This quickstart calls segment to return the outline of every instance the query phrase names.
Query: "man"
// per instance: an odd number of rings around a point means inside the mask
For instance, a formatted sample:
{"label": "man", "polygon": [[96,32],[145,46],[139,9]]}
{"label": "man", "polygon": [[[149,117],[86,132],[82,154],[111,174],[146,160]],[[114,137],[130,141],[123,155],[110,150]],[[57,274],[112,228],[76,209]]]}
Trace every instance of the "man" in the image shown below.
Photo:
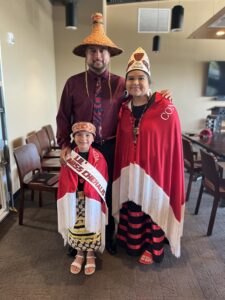
{"label": "man", "polygon": [[114,231],[115,227],[114,220],[111,213],[112,209],[111,197],[112,193],[112,186],[114,159],[116,130],[118,121],[118,113],[121,105],[124,100],[125,80],[120,76],[113,74],[108,71],[108,66],[110,61],[110,57],[121,54],[123,50],[116,46],[105,34],[103,26],[103,16],[99,13],[95,13],[92,17],[93,26],[91,34],[83,40],[81,44],[74,48],[73,53],[78,56],[85,57],[85,67],[86,71],[68,78],[63,91],[57,117],[57,141],[61,148],[61,161],[65,160],[66,155],[71,152],[70,135],[72,124],[81,121],[93,122],[96,127],[96,138],[93,147],[97,148],[104,156],[108,165],[109,178],[106,196],[109,218],[106,228],[106,248],[110,254],[115,254],[116,250],[113,240]]}
{"label": "man", "polygon": [[97,128],[96,140],[93,146],[102,152],[108,164],[109,176],[109,181],[106,196],[106,200],[109,212],[109,222],[106,228],[106,248],[110,254],[115,254],[115,246],[113,245],[114,221],[111,212],[111,195],[113,171],[116,129],[117,125],[117,116],[123,99],[124,87],[125,85],[124,78],[110,73],[107,68],[110,61],[110,57],[118,55],[124,51],[119,48],[105,35],[103,27],[103,16],[99,13],[92,15],[93,25],[92,33],[82,43],[73,50],[73,54],[84,57],[89,70],[82,73],[75,75],[68,79],[65,86],[62,94],[61,101],[57,116],[57,141],[62,149],[61,154],[61,160],[64,160],[66,155],[71,151],[70,137],[67,133],[71,132],[71,124],[81,121],[96,122],[93,118],[94,102],[96,95],[96,85],[99,79],[101,82],[101,93],[100,91],[101,104],[99,109],[101,114],[99,124],[95,124]]}

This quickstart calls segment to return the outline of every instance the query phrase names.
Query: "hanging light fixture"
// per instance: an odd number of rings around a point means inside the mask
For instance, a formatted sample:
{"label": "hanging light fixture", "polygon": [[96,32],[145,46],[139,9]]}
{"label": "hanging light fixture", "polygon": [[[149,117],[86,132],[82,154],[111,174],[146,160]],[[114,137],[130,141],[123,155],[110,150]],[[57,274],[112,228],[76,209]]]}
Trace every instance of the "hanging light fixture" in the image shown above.
{"label": "hanging light fixture", "polygon": [[175,5],[172,10],[171,25],[171,31],[181,31],[183,26],[184,11],[184,7],[180,5]]}
{"label": "hanging light fixture", "polygon": [[77,9],[76,8],[77,2],[75,1],[67,1],[65,4],[65,10],[66,26],[67,29],[77,29],[77,20],[76,13]]}
{"label": "hanging light fixture", "polygon": [[[152,51],[155,52],[159,52],[160,50],[160,37],[159,35],[155,35],[153,38],[152,47]],[[159,30],[159,0],[158,2],[158,6],[157,21],[157,33]]]}
{"label": "hanging light fixture", "polygon": [[160,48],[160,36],[159,35],[155,35],[153,38],[152,51],[155,52],[159,52]]}

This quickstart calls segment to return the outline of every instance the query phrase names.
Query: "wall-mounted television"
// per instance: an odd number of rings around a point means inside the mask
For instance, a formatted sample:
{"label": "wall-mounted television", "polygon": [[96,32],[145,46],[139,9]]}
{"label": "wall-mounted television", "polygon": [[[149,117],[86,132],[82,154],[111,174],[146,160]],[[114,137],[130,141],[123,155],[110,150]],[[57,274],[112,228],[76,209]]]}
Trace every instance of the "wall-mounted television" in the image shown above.
{"label": "wall-mounted television", "polygon": [[205,96],[212,97],[215,99],[221,100],[225,100],[225,61],[210,61],[208,67],[208,71],[207,75],[206,84]]}

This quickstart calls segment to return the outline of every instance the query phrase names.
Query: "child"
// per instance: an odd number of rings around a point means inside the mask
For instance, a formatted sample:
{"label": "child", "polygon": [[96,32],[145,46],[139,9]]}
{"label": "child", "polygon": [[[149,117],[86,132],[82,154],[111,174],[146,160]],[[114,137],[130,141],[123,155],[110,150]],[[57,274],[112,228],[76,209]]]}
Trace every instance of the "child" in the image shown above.
{"label": "child", "polygon": [[104,199],[108,179],[106,162],[102,154],[97,150],[90,146],[94,140],[96,129],[94,125],[88,122],[77,122],[72,127],[73,137],[76,144],[77,145],[66,160],[66,164],[61,167],[59,179],[58,196],[57,206],[58,216],[58,230],[64,238],[64,245],[68,242],[71,247],[77,250],[77,254],[74,261],[70,267],[70,272],[74,274],[79,274],[86,257],[86,264],[84,270],[85,275],[92,275],[95,271],[95,258],[94,251],[98,251],[103,252],[105,244],[105,227],[107,220],[107,207]]}

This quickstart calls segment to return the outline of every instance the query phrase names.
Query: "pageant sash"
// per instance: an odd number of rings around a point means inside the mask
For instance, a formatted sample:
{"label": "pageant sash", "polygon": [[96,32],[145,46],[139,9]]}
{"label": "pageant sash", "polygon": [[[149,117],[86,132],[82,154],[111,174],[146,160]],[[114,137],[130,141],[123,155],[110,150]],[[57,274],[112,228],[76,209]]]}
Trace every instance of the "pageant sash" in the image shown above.
{"label": "pageant sash", "polygon": [[71,155],[66,161],[67,165],[75,172],[85,180],[88,181],[97,192],[104,201],[105,199],[106,190],[107,186],[107,182],[100,172],[91,164],[77,153],[73,151],[72,150]]}

